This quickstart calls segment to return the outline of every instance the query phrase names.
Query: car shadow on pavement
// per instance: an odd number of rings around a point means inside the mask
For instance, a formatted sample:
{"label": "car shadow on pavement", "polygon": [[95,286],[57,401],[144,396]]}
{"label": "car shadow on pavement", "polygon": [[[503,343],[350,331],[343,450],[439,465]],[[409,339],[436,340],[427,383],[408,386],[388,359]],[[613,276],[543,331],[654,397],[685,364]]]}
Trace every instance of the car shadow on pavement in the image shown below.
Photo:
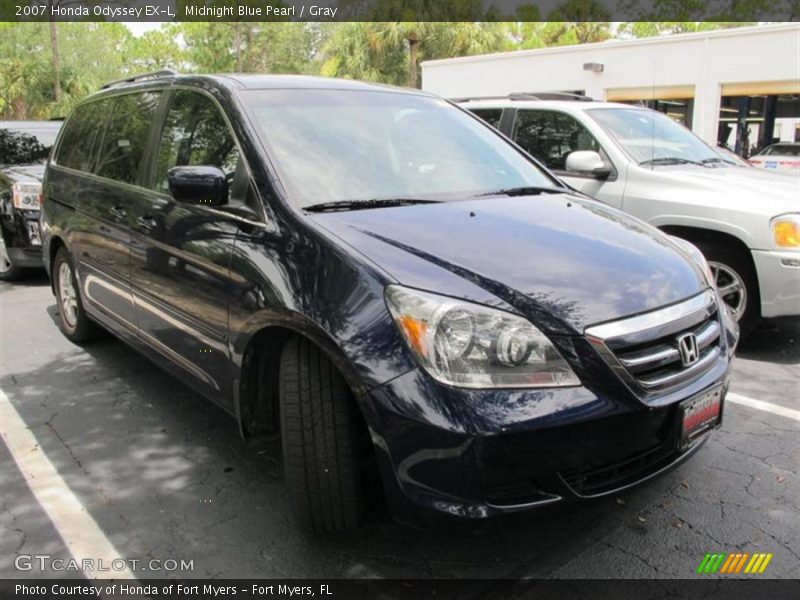
{"label": "car shadow on pavement", "polygon": [[1,286],[26,287],[32,287],[30,288],[49,286],[49,279],[46,273],[43,269],[29,269],[20,274],[19,278],[11,282],[4,282],[0,283]]}
{"label": "car shadow on pavement", "polygon": [[[123,557],[193,559],[193,570],[168,575],[186,577],[453,577],[510,578],[545,576],[619,527],[642,528],[640,510],[666,496],[693,467],[687,465],[644,488],[626,494],[626,502],[609,499],[532,514],[508,524],[501,523],[471,542],[451,532],[421,531],[397,524],[382,510],[370,511],[363,529],[344,537],[307,537],[294,524],[275,448],[249,446],[239,438],[234,419],[124,344],[110,337],[82,347],[68,347],[47,363],[31,362],[31,367],[0,378],[0,384],[37,439],[42,450]],[[48,307],[51,319],[57,319],[55,306]]]}
{"label": "car shadow on pavement", "polygon": [[787,319],[763,321],[753,333],[742,341],[737,351],[737,355],[742,358],[791,365],[800,363],[800,345],[798,341],[800,337],[800,321]]}

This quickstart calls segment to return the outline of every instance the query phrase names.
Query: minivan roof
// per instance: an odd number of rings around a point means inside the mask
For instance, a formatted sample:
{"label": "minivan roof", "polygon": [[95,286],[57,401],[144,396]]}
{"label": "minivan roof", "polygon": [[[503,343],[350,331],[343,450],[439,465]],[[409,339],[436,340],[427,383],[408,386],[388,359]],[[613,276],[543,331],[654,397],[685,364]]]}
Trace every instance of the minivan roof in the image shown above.
{"label": "minivan roof", "polygon": [[299,75],[271,75],[243,73],[239,74],[209,74],[205,75],[191,74],[184,75],[165,72],[158,72],[153,74],[145,74],[139,77],[109,83],[94,95],[109,92],[162,84],[184,83],[191,84],[213,83],[230,89],[317,89],[371,91],[393,91],[435,97],[435,95],[421,90],[345,79]]}

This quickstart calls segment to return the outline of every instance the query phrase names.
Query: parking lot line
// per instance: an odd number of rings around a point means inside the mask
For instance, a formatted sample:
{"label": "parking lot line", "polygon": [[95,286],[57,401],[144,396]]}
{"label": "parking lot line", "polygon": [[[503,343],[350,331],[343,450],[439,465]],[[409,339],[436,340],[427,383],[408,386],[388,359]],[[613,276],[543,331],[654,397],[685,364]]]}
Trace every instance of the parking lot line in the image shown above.
{"label": "parking lot line", "polygon": [[[40,445],[3,390],[0,388],[0,415],[1,433],[11,454],[31,491],[47,514],[72,555],[80,564],[83,559],[91,560],[96,564],[112,565],[122,557],[81,503],[44,453]],[[113,569],[113,578],[135,579],[135,575],[126,567],[119,570]],[[87,578],[95,578],[100,574],[92,571],[84,571]]]}
{"label": "parking lot line", "polygon": [[767,402],[732,393],[728,393],[726,397],[726,401],[771,413],[800,422],[800,411],[788,408]]}

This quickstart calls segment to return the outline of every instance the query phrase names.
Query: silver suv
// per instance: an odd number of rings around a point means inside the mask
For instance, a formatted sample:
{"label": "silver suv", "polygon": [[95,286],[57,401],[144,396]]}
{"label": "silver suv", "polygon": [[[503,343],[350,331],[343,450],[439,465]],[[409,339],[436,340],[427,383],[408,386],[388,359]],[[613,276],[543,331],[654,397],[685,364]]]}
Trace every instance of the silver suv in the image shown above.
{"label": "silver suv", "polygon": [[714,150],[691,132],[662,113],[630,105],[592,101],[581,97],[561,101],[520,94],[501,98],[463,99],[457,102],[504,133],[570,185],[610,205],[626,211],[663,230],[698,245],[708,259],[721,294],[745,334],[752,330],[760,318],[800,315],[800,177],[767,172],[739,165]]}

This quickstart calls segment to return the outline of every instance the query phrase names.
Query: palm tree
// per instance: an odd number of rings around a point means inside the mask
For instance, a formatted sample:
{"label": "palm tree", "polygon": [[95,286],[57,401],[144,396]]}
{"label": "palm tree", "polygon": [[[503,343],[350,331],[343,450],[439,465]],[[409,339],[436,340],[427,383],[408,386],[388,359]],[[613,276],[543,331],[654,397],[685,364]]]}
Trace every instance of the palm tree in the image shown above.
{"label": "palm tree", "polygon": [[390,47],[386,40],[385,24],[372,22],[349,22],[341,25],[328,40],[322,51],[324,62],[321,70],[323,75],[385,83],[400,84],[403,79],[403,65],[405,61],[404,51],[401,45]]}
{"label": "palm tree", "polygon": [[54,75],[53,87],[54,97],[54,103],[59,104],[62,98],[61,77],[61,62],[58,43],[58,33],[57,26],[53,12],[53,0],[49,0],[49,8],[48,12],[51,16],[49,26],[50,45],[53,65]]}

